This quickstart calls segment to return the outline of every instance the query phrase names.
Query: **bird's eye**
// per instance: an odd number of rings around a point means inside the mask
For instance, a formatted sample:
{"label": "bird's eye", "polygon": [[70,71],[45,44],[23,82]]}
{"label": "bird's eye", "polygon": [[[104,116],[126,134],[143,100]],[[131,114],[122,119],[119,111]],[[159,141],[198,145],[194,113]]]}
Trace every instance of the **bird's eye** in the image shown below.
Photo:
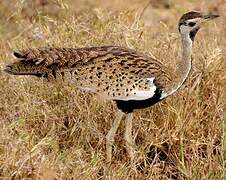
{"label": "bird's eye", "polygon": [[195,26],[197,24],[194,22],[190,22],[187,24],[191,27]]}

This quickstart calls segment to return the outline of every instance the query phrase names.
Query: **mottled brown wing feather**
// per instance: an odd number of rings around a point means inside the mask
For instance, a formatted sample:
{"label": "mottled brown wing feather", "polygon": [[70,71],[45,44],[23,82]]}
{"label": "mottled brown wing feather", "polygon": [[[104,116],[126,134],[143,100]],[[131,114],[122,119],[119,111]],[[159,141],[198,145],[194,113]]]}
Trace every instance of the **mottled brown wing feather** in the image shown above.
{"label": "mottled brown wing feather", "polygon": [[159,88],[164,88],[166,84],[172,80],[169,73],[162,63],[146,55],[130,49],[116,46],[105,46],[103,47],[89,47],[76,49],[74,48],[47,48],[29,49],[14,53],[15,56],[21,60],[15,63],[9,68],[12,74],[26,74],[46,77],[49,80],[54,80],[59,79],[64,80],[68,80],[77,86],[84,89],[94,91],[109,98],[116,99],[136,99],[136,93],[149,91],[149,93],[156,88],[150,87],[150,78],[154,79],[153,86],[157,86]]}

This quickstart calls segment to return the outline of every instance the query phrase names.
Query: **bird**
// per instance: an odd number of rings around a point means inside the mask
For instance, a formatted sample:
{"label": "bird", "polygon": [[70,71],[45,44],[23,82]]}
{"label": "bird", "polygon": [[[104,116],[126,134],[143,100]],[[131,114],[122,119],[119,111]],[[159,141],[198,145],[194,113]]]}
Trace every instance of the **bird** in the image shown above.
{"label": "bird", "polygon": [[181,16],[179,20],[178,28],[181,39],[182,51],[182,56],[177,62],[175,69],[170,68],[166,66],[159,60],[153,58],[146,54],[126,47],[116,46],[85,47],[81,48],[47,47],[31,48],[14,51],[15,61],[6,65],[4,71],[13,75],[27,75],[34,76],[45,79],[50,82],[54,82],[58,80],[62,81],[66,81],[77,88],[87,92],[92,92],[108,100],[115,101],[117,106],[116,116],[112,126],[106,136],[106,161],[111,163],[112,159],[112,150],[114,143],[115,135],[122,119],[125,119],[125,132],[124,136],[126,149],[131,161],[133,161],[136,153],[135,143],[132,136],[132,127],[133,113],[135,110],[147,108],[165,99],[176,92],[184,83],[190,72],[192,64],[192,49],[195,37],[200,28],[208,21],[219,17],[219,15],[213,14],[207,14],[196,11],[189,11]]}

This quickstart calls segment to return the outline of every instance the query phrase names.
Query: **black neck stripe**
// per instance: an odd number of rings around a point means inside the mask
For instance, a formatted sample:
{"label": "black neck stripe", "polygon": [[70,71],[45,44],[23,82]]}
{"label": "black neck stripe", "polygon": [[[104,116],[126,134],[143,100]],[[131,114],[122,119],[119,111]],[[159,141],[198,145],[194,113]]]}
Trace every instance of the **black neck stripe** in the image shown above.
{"label": "black neck stripe", "polygon": [[190,39],[191,39],[193,42],[197,33],[200,28],[196,28],[192,30],[189,34]]}

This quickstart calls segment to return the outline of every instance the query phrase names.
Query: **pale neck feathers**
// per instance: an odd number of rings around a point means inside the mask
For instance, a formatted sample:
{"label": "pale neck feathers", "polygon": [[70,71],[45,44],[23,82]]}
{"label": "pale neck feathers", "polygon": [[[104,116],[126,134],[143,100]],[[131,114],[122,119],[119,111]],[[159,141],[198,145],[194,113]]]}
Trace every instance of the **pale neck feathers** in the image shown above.
{"label": "pale neck feathers", "polygon": [[166,92],[163,93],[162,98],[164,98],[172,94],[178,90],[184,82],[186,79],[191,69],[191,61],[192,47],[193,43],[189,36],[189,34],[183,34],[181,35],[182,47],[182,58],[181,58],[178,60],[177,61],[175,72],[176,76],[175,82],[171,84],[169,88],[167,88]]}

